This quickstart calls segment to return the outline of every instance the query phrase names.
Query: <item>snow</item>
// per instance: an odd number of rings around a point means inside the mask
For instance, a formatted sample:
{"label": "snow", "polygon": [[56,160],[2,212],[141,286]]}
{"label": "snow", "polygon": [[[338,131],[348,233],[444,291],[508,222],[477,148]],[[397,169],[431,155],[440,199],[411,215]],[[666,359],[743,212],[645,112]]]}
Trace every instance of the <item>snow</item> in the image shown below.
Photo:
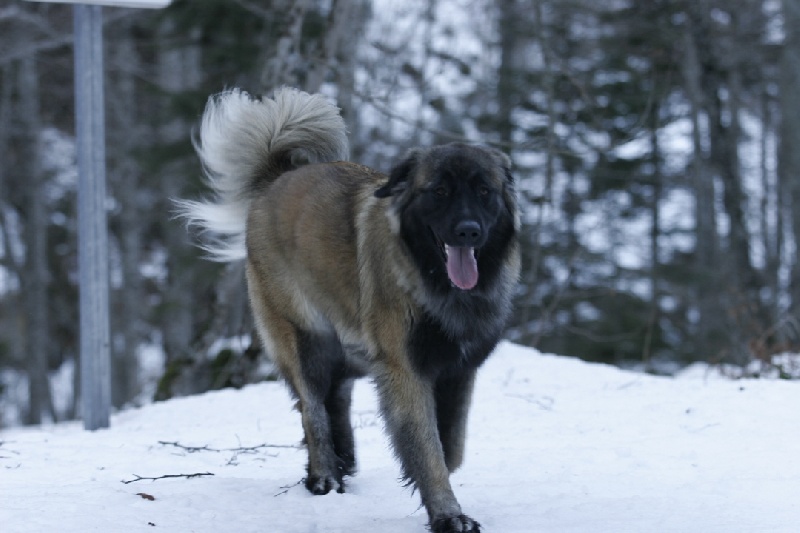
{"label": "snow", "polygon": [[[487,532],[791,532],[798,531],[800,483],[800,383],[788,381],[705,379],[696,373],[684,378],[660,378],[550,355],[504,343],[486,364],[479,377],[470,425],[465,466],[451,478],[463,510],[481,522]],[[271,382],[149,405],[115,414],[110,429],[87,433],[78,422],[0,431],[0,530],[6,533],[57,531],[103,532],[120,531],[220,532],[424,532],[426,517],[416,494],[398,482],[399,470],[385,439],[370,382],[362,381],[355,389],[354,412],[360,472],[348,482],[348,493],[311,496],[298,482],[304,473],[305,453],[298,445],[301,438],[299,417],[283,384]],[[212,475],[132,481],[139,477],[207,473]]]}

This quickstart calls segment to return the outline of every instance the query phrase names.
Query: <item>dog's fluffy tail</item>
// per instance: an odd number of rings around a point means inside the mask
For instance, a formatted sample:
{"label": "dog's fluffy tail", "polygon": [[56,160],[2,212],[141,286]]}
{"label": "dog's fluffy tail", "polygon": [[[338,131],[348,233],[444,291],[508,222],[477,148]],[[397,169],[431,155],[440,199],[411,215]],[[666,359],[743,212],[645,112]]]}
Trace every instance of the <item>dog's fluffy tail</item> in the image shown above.
{"label": "dog's fluffy tail", "polygon": [[208,201],[178,200],[179,214],[191,224],[201,228],[203,236],[201,246],[214,261],[232,261],[246,256],[245,243],[246,218],[252,194],[262,184],[273,181],[281,174],[304,164],[346,160],[349,150],[345,125],[338,109],[319,94],[312,95],[292,88],[281,88],[270,98],[255,99],[245,92],[237,89],[229,90],[210,98],[203,115],[198,138],[193,143],[204,166],[208,183],[215,195]]}

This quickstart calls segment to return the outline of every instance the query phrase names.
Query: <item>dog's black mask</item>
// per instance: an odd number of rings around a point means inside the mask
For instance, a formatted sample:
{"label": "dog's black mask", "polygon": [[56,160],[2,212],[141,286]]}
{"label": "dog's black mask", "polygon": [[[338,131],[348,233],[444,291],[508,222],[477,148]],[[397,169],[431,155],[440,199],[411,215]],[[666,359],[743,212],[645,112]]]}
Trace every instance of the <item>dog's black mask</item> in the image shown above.
{"label": "dog's black mask", "polygon": [[479,257],[503,209],[503,188],[506,184],[508,173],[502,162],[507,160],[492,149],[460,144],[452,144],[426,150],[420,149],[413,151],[393,169],[388,184],[376,192],[377,197],[397,196],[402,235],[424,273],[445,275],[450,284],[462,290],[472,290],[480,281]]}

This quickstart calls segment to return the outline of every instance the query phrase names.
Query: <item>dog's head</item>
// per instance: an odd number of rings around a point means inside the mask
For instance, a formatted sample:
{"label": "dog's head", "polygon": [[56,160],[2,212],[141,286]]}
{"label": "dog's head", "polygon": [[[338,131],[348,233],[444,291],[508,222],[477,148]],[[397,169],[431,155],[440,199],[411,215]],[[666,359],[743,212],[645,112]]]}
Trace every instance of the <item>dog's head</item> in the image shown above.
{"label": "dog's head", "polygon": [[471,290],[477,286],[481,277],[484,263],[488,268],[490,260],[483,261],[481,257],[501,240],[506,243],[516,231],[517,217],[509,157],[496,150],[482,146],[453,143],[448,145],[413,149],[391,170],[388,183],[375,192],[377,198],[392,197],[390,216],[396,217],[401,235],[425,275],[445,275],[450,284],[462,290]]}

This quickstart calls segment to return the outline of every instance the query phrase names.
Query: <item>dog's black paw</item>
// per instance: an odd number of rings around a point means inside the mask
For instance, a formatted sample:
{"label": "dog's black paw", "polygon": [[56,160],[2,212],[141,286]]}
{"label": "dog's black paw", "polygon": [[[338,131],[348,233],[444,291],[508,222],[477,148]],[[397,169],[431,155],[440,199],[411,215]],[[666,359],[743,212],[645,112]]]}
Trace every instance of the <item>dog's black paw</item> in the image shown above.
{"label": "dog's black paw", "polygon": [[432,522],[430,528],[433,533],[480,533],[481,529],[479,523],[473,519],[465,515],[447,517],[439,518]]}
{"label": "dog's black paw", "polygon": [[344,493],[345,491],[344,483],[340,480],[333,476],[315,476],[309,475],[305,480],[305,485],[308,491],[315,495],[323,495],[328,494],[332,489],[339,493]]}
{"label": "dog's black paw", "polygon": [[357,471],[357,467],[354,453],[349,453],[351,454],[337,455],[337,466],[341,477],[348,476],[353,476]]}

